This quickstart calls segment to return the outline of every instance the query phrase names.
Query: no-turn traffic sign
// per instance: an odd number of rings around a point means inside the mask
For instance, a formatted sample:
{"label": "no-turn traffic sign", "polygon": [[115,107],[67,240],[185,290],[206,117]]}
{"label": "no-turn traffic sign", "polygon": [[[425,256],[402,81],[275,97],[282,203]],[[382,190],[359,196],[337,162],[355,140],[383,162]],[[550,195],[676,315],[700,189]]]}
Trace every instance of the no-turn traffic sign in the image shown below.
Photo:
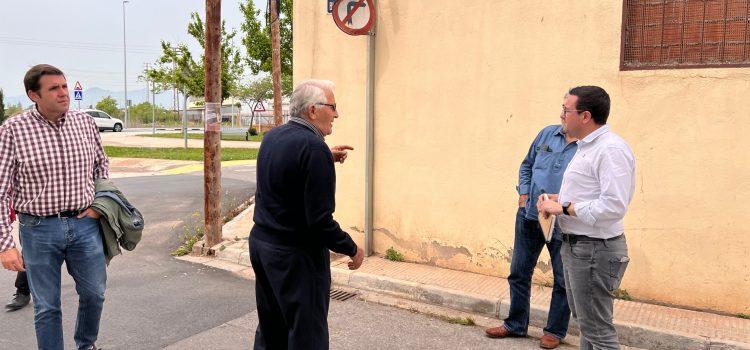
{"label": "no-turn traffic sign", "polygon": [[365,35],[369,33],[375,23],[376,11],[372,0],[337,0],[333,7],[332,16],[336,25],[344,32],[350,35]]}

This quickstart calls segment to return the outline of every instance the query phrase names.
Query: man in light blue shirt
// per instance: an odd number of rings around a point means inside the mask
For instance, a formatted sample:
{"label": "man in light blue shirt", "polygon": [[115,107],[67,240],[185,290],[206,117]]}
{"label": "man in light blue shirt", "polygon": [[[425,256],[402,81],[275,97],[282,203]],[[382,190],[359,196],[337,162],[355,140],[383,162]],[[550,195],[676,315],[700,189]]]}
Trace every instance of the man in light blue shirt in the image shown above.
{"label": "man in light blue shirt", "polygon": [[510,311],[502,326],[486,329],[487,336],[497,338],[525,336],[529,327],[531,280],[539,255],[546,244],[553,268],[554,284],[547,323],[540,344],[542,348],[551,349],[556,348],[562,339],[566,336],[570,314],[565,288],[562,262],[560,254],[562,238],[558,229],[553,230],[553,239],[547,244],[538,220],[536,206],[538,198],[542,193],[555,193],[559,191],[564,171],[578,148],[575,141],[563,132],[563,125],[553,125],[545,128],[536,137],[520,167],[518,191],[519,195],[519,206],[516,218],[514,247],[510,275],[508,279],[510,290]]}

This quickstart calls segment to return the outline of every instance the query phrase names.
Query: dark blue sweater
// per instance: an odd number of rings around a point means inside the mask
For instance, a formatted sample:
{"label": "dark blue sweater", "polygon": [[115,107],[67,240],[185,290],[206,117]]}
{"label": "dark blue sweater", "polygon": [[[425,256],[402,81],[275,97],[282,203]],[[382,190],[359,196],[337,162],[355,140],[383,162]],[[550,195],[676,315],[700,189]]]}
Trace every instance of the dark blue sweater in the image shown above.
{"label": "dark blue sweater", "polygon": [[287,123],[272,130],[265,135],[260,148],[257,163],[257,187],[254,217],[255,224],[251,233],[254,238],[270,243],[310,248],[326,248],[338,253],[352,256],[356,254],[357,246],[348,234],[344,232],[333,218],[335,207],[335,193],[336,177],[332,153],[326,144],[310,130],[298,123]]}

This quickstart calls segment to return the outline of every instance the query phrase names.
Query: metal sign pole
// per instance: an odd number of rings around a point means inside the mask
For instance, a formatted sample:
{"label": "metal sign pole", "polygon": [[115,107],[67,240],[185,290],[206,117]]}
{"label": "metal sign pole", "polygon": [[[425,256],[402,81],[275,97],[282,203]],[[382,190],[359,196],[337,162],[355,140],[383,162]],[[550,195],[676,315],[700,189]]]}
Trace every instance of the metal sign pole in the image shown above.
{"label": "metal sign pole", "polygon": [[374,204],[373,195],[374,169],[374,89],[375,43],[375,35],[374,30],[368,37],[367,83],[366,112],[366,188],[365,235],[365,253],[367,257],[373,254],[373,208]]}
{"label": "metal sign pole", "polygon": [[374,91],[376,55],[376,41],[377,13],[375,0],[336,0],[332,7],[332,15],[335,25],[346,34],[353,35],[367,35],[367,47],[368,53],[367,60],[366,95],[366,158],[365,181],[365,228],[364,232],[365,246],[365,256],[373,255],[373,230],[374,216],[373,212],[374,202],[374,158],[375,154],[374,141],[374,108],[375,96]]}

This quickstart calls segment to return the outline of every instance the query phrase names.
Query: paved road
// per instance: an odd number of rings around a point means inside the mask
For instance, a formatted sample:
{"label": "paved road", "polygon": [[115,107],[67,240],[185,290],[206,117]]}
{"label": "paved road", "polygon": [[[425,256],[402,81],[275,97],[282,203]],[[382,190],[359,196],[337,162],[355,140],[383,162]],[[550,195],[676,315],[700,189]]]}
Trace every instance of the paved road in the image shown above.
{"label": "paved road", "polygon": [[[465,326],[449,323],[440,319],[419,314],[405,310],[354,299],[346,301],[332,301],[329,318],[330,338],[330,348],[334,350],[365,349],[444,349],[448,350],[469,349],[483,350],[488,349],[539,349],[538,338],[525,338],[491,339],[485,337],[483,328],[476,326]],[[166,349],[171,350],[238,349],[248,349],[252,343],[257,322],[257,312],[251,312],[239,318],[174,344]],[[579,348],[572,345],[563,345],[557,349],[570,350]],[[541,330],[534,330],[535,334],[539,337]]]}
{"label": "paved road", "polygon": [[[144,213],[148,226],[141,244],[135,251],[116,258],[109,268],[108,288],[99,346],[107,350],[120,349],[246,349],[250,347],[257,322],[252,282],[223,271],[183,262],[170,257],[169,253],[180,244],[184,223],[192,224],[200,216],[202,205],[202,177],[197,174],[137,177],[114,180]],[[330,318],[331,349],[538,349],[538,340],[534,338],[496,340],[484,338],[482,328],[451,324],[439,319],[399,309],[354,299],[342,302],[332,300]],[[0,313],[0,349],[35,349],[32,307],[13,313]],[[254,191],[254,166],[243,166],[223,169],[223,210],[229,210],[248,198]],[[75,348],[72,339],[77,301],[72,280],[64,274],[63,285],[63,307],[66,348]],[[0,297],[11,297],[14,274],[3,271],[0,275]]]}
{"label": "paved road", "polygon": [[[185,175],[140,177],[116,179],[116,183],[144,214],[147,225],[143,240],[136,250],[115,258],[108,269],[108,283],[99,346],[106,349],[158,349],[236,318],[254,310],[253,284],[225,272],[183,262],[172,258],[169,253],[180,244],[184,222],[195,222],[194,212],[198,218],[202,217],[203,197],[203,179],[198,173]],[[0,312],[0,349],[34,349],[35,345],[32,307],[13,313]],[[222,209],[226,212],[247,199],[254,193],[254,166],[223,168],[223,198]],[[77,299],[72,280],[64,273],[62,297],[66,348],[74,348],[73,337]],[[3,270],[0,274],[0,297],[3,301],[12,295],[14,275]]]}

